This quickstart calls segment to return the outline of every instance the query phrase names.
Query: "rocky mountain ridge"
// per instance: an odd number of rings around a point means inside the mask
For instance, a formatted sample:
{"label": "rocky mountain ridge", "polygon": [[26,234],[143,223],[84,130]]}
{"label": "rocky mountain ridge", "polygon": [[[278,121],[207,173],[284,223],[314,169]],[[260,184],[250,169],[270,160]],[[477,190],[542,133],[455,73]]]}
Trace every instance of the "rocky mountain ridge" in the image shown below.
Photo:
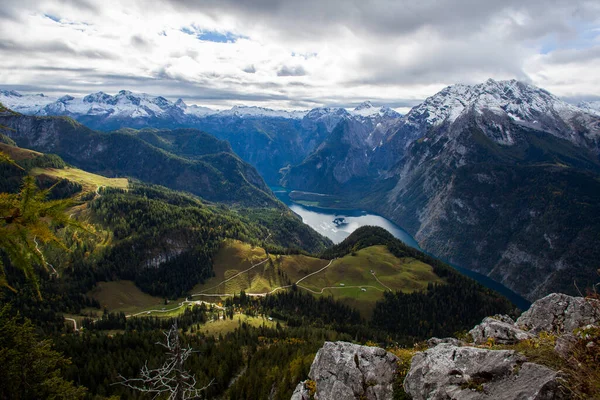
{"label": "rocky mountain ridge", "polygon": [[[509,316],[490,316],[468,333],[471,340],[450,338],[440,339],[433,338],[428,341],[428,349],[416,352],[411,360],[401,360],[393,354],[376,347],[361,346],[343,342],[327,342],[319,351],[311,367],[308,380],[299,383],[291,400],[367,399],[382,399],[403,398],[400,392],[415,400],[505,399],[555,400],[575,398],[591,388],[575,387],[579,383],[577,376],[588,368],[596,369],[594,360],[583,366],[579,359],[586,356],[593,358],[600,343],[600,301],[554,293],[537,301],[514,322]],[[537,351],[526,351],[542,347],[546,358],[536,357]],[[396,383],[402,377],[401,387]],[[562,366],[563,370],[557,370],[555,366]],[[543,363],[555,365],[554,369]]]}

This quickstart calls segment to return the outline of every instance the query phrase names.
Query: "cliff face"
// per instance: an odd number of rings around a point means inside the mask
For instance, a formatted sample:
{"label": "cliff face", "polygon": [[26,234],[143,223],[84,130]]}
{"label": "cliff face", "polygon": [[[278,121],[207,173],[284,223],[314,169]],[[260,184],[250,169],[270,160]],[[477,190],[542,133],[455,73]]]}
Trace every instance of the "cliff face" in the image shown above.
{"label": "cliff face", "polygon": [[375,210],[397,222],[414,235],[422,247],[440,257],[493,278],[532,301],[554,291],[575,293],[574,279],[581,288],[590,286],[597,275],[592,261],[599,257],[598,248],[592,244],[600,233],[600,168],[596,157],[565,139],[508,121],[501,122],[511,133],[512,145],[501,144],[491,139],[486,131],[492,124],[490,116],[467,112],[450,124],[443,125],[431,131],[423,138],[411,144],[404,159],[394,170],[395,187],[391,190],[374,197],[372,203]]}
{"label": "cliff face", "polygon": [[[557,400],[575,398],[582,393],[589,397],[600,393],[586,392],[578,375],[595,376],[589,370],[596,368],[595,357],[600,356],[600,301],[558,294],[552,294],[536,302],[516,322],[507,316],[495,316],[486,318],[469,332],[469,343],[453,338],[440,339],[434,338],[428,341],[429,349],[415,354],[407,372],[398,367],[400,359],[382,349],[340,342],[336,343],[327,342],[317,355],[309,373],[309,380],[299,383],[292,400],[325,399],[391,399],[402,394],[416,400],[462,400],[505,399]],[[401,373],[406,373],[402,389],[393,385]]]}

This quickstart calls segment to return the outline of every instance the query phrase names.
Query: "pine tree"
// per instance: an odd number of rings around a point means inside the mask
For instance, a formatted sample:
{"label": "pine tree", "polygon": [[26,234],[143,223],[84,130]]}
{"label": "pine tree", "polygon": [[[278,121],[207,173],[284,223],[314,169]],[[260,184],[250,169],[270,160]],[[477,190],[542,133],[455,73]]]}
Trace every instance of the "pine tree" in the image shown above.
{"label": "pine tree", "polygon": [[35,327],[27,320],[23,323],[19,322],[17,317],[11,316],[7,305],[0,309],[0,399],[84,399],[86,389],[82,387],[77,387],[71,382],[64,380],[60,371],[69,365],[70,361],[53,349],[50,340],[39,340],[35,332]]}
{"label": "pine tree", "polygon": [[[53,274],[58,274],[57,270],[47,262],[39,245],[55,245],[67,250],[63,242],[56,236],[54,229],[58,227],[72,227],[83,228],[83,225],[68,216],[66,210],[74,205],[73,199],[47,200],[48,195],[53,187],[43,190],[37,187],[34,177],[29,175],[24,178],[21,190],[17,193],[0,193],[0,248],[14,267],[22,271],[27,279],[33,283],[40,298],[38,275],[35,270],[36,266],[41,266]],[[0,285],[13,290],[7,279],[2,258],[0,256]],[[0,162],[8,162],[15,164],[9,157],[0,152]]]}

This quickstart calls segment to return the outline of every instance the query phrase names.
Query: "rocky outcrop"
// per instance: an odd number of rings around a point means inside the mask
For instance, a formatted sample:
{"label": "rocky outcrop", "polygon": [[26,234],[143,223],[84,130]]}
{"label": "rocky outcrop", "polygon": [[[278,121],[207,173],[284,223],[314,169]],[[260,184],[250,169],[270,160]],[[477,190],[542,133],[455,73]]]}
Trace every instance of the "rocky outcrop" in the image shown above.
{"label": "rocky outcrop", "polygon": [[536,334],[543,331],[558,333],[570,333],[575,329],[600,322],[600,303],[596,300],[579,297],[573,297],[568,295],[557,293],[553,293],[533,303],[529,310],[523,313],[518,319],[516,324],[527,329],[532,333]]}
{"label": "rocky outcrop", "polygon": [[[546,345],[555,339],[554,348],[557,360],[579,363],[577,359],[573,360],[573,346],[586,347],[593,350],[598,344],[596,335],[600,302],[593,300],[559,294],[552,294],[536,302],[516,322],[508,316],[500,315],[486,318],[469,332],[473,338],[473,345],[454,338],[432,338],[427,341],[428,349],[415,354],[403,383],[404,391],[414,400],[561,400],[569,398],[567,387],[573,374],[564,375],[543,365],[534,363],[521,353],[508,349],[496,350],[476,345],[488,343],[491,338],[495,344],[510,345],[529,338],[532,349],[543,341]],[[398,358],[382,349],[339,342],[327,344],[318,352],[309,374],[310,381],[306,381],[298,385],[292,399],[296,400],[321,399],[345,399],[362,398],[382,400],[392,398],[393,383]],[[546,356],[552,358],[552,348],[545,348]],[[547,332],[553,335],[539,336],[539,332]]]}
{"label": "rocky outcrop", "polygon": [[426,400],[467,399],[471,400],[482,399],[520,399],[541,400],[560,398],[558,378],[558,374],[546,367],[526,362],[526,358],[514,351],[502,350],[489,350],[472,347],[459,347],[448,344],[441,344],[436,347],[417,354],[413,359],[410,370],[404,381],[404,390],[415,400]]}
{"label": "rocky outcrop", "polygon": [[489,339],[493,339],[494,343],[503,344],[513,344],[523,340],[531,338],[533,335],[518,328],[510,317],[502,316],[502,318],[490,317],[485,318],[482,323],[473,328],[469,333],[472,337],[475,344],[482,344],[487,343]]}
{"label": "rocky outcrop", "polygon": [[[326,342],[317,354],[309,372],[309,379],[315,383],[315,389],[314,398],[318,400],[365,399],[377,400],[392,399],[393,390],[392,386],[396,367],[397,357],[381,348],[356,345],[345,342]],[[310,395],[308,386],[305,381],[300,383],[292,396],[292,400],[308,400]]]}

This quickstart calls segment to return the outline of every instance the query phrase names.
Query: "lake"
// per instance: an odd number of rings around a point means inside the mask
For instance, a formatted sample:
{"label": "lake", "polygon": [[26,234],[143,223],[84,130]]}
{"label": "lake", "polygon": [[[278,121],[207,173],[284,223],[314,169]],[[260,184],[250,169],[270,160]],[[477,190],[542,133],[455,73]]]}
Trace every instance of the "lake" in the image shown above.
{"label": "lake", "polygon": [[368,225],[381,227],[387,230],[393,235],[409,246],[424,252],[449,264],[463,274],[470,277],[485,286],[505,296],[522,310],[527,310],[531,304],[530,302],[503,285],[486,276],[450,263],[421,249],[418,243],[409,233],[393,222],[379,215],[361,210],[353,210],[345,209],[341,210],[302,205],[292,200],[289,195],[290,190],[280,187],[270,187],[275,195],[293,211],[300,216],[305,223],[324,236],[328,237],[335,243],[339,243],[360,227]]}

